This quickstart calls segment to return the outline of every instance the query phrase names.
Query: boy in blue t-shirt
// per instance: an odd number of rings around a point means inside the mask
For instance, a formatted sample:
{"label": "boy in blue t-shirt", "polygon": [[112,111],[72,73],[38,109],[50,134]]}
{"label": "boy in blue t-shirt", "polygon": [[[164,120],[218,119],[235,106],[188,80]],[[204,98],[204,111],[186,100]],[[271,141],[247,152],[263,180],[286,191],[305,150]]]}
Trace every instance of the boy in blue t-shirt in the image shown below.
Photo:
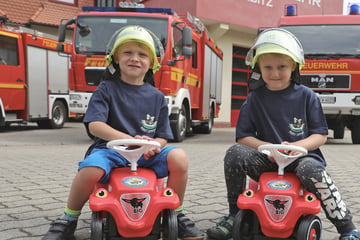
{"label": "boy in blue t-shirt", "polygon": [[340,234],[340,240],[353,240],[360,239],[360,235],[352,221],[352,216],[341,197],[340,193],[325,169],[326,163],[318,147],[326,143],[328,131],[326,120],[318,97],[312,90],[298,83],[301,67],[305,64],[302,46],[296,37],[286,30],[275,28],[264,31],[259,35],[254,45],[249,51],[246,58],[246,63],[254,69],[248,87],[253,88],[240,110],[236,131],[236,144],[228,149],[224,159],[224,169],[229,207],[229,214],[223,218],[213,227],[206,230],[210,239],[224,240],[232,237],[234,218],[238,211],[237,204],[237,198],[245,190],[246,176],[258,181],[262,172],[277,171],[278,167],[266,154],[256,151],[259,146],[265,144],[289,144],[299,146],[308,150],[308,155],[300,158],[285,168],[286,172],[295,172],[306,190],[317,196],[327,217],[335,226]]}
{"label": "boy in blue t-shirt", "polygon": [[[113,168],[129,166],[127,160],[116,152],[105,147],[108,141],[119,139],[142,139],[160,142],[161,147],[156,149],[149,149],[138,162],[139,166],[153,169],[159,179],[168,176],[167,186],[172,188],[179,196],[181,206],[177,209],[178,227],[178,234],[180,239],[203,239],[204,235],[196,228],[193,222],[182,213],[182,207],[188,175],[188,157],[182,149],[171,146],[166,146],[167,140],[173,138],[169,122],[167,103],[162,93],[153,86],[153,73],[160,68],[155,49],[160,46],[155,44],[156,37],[148,30],[139,26],[128,26],[118,32],[111,52],[106,58],[109,65],[102,80],[90,100],[84,121],[91,135],[95,137],[94,142],[89,148],[86,154],[85,159],[79,162],[79,170],[73,181],[64,214],[53,222],[49,230],[43,238],[45,240],[70,240],[75,239],[74,234],[81,210],[92,192],[96,183],[106,183],[109,179],[110,173]],[[161,44],[159,40],[156,44]]]}

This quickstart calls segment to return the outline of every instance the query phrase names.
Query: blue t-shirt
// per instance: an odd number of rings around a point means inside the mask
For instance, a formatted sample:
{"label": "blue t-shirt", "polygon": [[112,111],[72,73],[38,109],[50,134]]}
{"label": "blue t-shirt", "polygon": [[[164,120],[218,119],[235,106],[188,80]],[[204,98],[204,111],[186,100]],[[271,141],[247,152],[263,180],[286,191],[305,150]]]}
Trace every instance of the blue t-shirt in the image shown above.
{"label": "blue t-shirt", "polygon": [[[131,85],[124,82],[118,78],[114,78],[111,80],[103,80],[92,94],[87,111],[85,115],[84,122],[86,124],[93,121],[99,121],[107,123],[112,127],[120,131],[128,134],[132,136],[139,135],[145,135],[155,139],[157,137],[167,139],[172,139],[173,135],[170,127],[167,104],[163,94],[158,89],[147,83],[140,85]],[[90,147],[105,147],[106,141],[95,138],[95,143]]]}
{"label": "blue t-shirt", "polygon": [[[284,141],[293,142],[306,138],[312,134],[328,134],[328,129],[326,119],[323,112],[321,104],[317,95],[312,90],[305,86],[292,83],[288,88],[278,91],[272,91],[263,86],[255,90],[249,94],[247,99],[241,107],[236,128],[236,139],[249,136],[255,137],[258,139],[275,144],[279,144]],[[325,161],[319,149],[309,152],[310,155],[325,163]]]}

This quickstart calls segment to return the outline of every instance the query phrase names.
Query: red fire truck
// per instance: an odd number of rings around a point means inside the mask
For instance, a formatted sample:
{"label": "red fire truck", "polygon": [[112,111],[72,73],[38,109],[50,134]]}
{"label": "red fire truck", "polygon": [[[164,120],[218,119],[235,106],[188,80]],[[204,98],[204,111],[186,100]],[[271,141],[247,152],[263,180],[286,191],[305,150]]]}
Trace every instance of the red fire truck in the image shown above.
{"label": "red fire truck", "polygon": [[[174,134],[174,141],[181,142],[190,131],[208,133],[212,130],[214,118],[218,116],[221,98],[222,52],[199,21],[190,15],[183,17],[178,16],[172,9],[152,8],[104,8],[84,7],[82,12],[70,20],[62,20],[60,25],[59,42],[63,42],[65,38],[65,32],[68,26],[74,24],[72,59],[72,67],[73,73],[70,77],[70,108],[72,113],[85,114],[90,97],[98,84],[106,65],[104,57],[111,48],[107,49],[108,42],[117,30],[127,25],[139,25],[150,29],[160,40],[164,48],[164,56],[160,70],[155,75],[155,87],[162,91],[167,99],[172,130]],[[59,51],[62,51],[60,43]]]}
{"label": "red fire truck", "polygon": [[[68,107],[69,98],[68,91],[68,79],[70,63],[69,57],[59,56],[56,50],[58,41],[45,34],[34,30],[21,27],[14,28],[3,25],[0,30],[0,126],[8,126],[13,123],[21,123],[36,122],[40,128],[62,128],[69,114]],[[69,55],[71,48],[71,44],[65,43],[64,46],[65,51],[63,55]]]}
{"label": "red fire truck", "polygon": [[288,30],[297,36],[303,45],[306,63],[301,72],[301,82],[314,90],[319,96],[325,113],[329,128],[333,130],[335,139],[343,139],[345,126],[351,130],[351,136],[353,144],[360,144],[360,40],[359,36],[360,26],[360,15],[325,15],[293,16],[285,16],[280,19],[279,27],[283,28]]}

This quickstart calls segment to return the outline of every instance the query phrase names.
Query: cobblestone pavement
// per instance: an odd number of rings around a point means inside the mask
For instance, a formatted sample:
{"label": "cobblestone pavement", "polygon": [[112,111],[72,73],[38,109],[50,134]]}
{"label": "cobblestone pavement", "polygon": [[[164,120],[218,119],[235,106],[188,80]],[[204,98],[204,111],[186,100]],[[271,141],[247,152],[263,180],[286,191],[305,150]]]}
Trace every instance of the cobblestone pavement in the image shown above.
{"label": "cobblestone pavement", "polygon": [[[52,220],[61,214],[65,204],[72,179],[75,175],[78,161],[81,160],[87,148],[91,142],[86,135],[81,123],[67,123],[63,129],[57,130],[41,130],[34,127],[22,128],[15,130],[0,130],[0,182],[1,186],[0,205],[0,240],[22,239],[31,240],[39,239],[48,230],[49,224]],[[234,143],[234,128],[214,128],[211,135],[195,135],[186,139],[183,143],[171,144],[180,146],[187,152],[190,158],[189,179],[184,205],[185,212],[197,225],[203,231],[214,225],[217,220],[227,212],[227,205],[224,179],[223,174],[223,157],[226,149]],[[360,196],[359,186],[360,178],[360,145],[352,145],[347,131],[344,140],[335,140],[330,138],[322,150],[328,162],[328,169],[340,190],[347,204],[353,213],[355,224],[360,228],[360,208],[359,204]],[[76,236],[78,240],[90,239],[90,209],[85,205],[78,225]],[[320,214],[323,225],[322,240],[334,240],[338,238],[335,228],[327,221],[323,213]]]}

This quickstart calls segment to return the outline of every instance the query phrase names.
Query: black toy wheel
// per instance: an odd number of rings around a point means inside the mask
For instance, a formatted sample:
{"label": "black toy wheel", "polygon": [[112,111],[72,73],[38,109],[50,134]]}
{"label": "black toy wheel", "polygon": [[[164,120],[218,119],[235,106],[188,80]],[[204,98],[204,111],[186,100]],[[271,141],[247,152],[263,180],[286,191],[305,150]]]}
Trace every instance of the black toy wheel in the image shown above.
{"label": "black toy wheel", "polygon": [[104,236],[103,230],[104,226],[103,223],[102,212],[92,212],[91,223],[91,240],[101,240],[105,239]]}
{"label": "black toy wheel", "polygon": [[163,239],[166,240],[177,240],[178,236],[178,228],[177,215],[174,209],[165,209],[163,213],[163,224],[162,222],[163,230]]}
{"label": "black toy wheel", "polygon": [[258,219],[256,215],[253,211],[249,210],[243,210],[241,208],[235,217],[234,221],[233,234],[233,239],[236,240],[250,240],[254,239],[254,236],[256,236],[260,234],[259,230],[260,228]]}
{"label": "black toy wheel", "polygon": [[314,215],[307,215],[300,219],[299,225],[297,231],[297,235],[296,239],[299,240],[320,240],[321,236],[321,232],[322,226],[321,221],[319,217]]}

